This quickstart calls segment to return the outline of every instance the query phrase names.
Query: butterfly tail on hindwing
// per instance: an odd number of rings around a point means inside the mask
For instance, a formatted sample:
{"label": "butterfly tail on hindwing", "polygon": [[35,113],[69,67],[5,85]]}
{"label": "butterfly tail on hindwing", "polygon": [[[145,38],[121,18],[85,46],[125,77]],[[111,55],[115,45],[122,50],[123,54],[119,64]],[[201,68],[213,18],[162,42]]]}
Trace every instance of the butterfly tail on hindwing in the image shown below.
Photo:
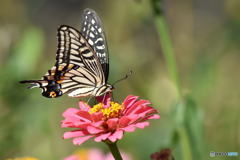
{"label": "butterfly tail on hindwing", "polygon": [[26,88],[31,89],[37,87],[42,89],[42,94],[44,97],[51,98],[55,98],[60,96],[64,93],[62,93],[60,83],[59,85],[56,81],[52,80],[23,80],[25,81],[20,81],[20,83],[26,83],[31,84]]}
{"label": "butterfly tail on hindwing", "polygon": [[42,83],[41,80],[22,80],[24,81],[20,81],[20,83],[25,84],[25,83],[30,84],[27,88],[30,89],[37,87],[40,87]]}

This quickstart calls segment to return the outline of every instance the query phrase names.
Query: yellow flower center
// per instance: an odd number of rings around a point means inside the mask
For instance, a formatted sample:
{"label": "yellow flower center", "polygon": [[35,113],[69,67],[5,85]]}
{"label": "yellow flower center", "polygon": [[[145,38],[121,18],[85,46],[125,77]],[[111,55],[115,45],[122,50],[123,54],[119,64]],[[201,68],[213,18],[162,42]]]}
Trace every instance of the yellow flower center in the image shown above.
{"label": "yellow flower center", "polygon": [[88,160],[89,158],[88,159],[88,154],[90,154],[89,151],[91,151],[86,149],[82,149],[78,151],[73,154],[79,158],[79,160],[81,159],[82,160]]}
{"label": "yellow flower center", "polygon": [[111,118],[118,117],[121,112],[123,108],[123,106],[115,102],[110,102],[110,107],[106,108],[104,108],[104,104],[103,103],[99,103],[93,106],[94,107],[90,109],[89,113],[92,114],[98,112],[102,112],[104,117],[107,118]]}
{"label": "yellow flower center", "polygon": [[28,157],[22,157],[24,158],[19,158],[9,159],[5,159],[8,160],[38,160],[36,158]]}

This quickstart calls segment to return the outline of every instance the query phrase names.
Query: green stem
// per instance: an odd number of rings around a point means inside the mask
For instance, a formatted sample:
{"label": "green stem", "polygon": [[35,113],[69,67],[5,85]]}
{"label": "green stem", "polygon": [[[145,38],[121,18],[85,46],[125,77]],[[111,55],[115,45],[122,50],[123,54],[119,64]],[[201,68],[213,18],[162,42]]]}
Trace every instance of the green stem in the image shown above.
{"label": "green stem", "polygon": [[105,141],[105,142],[108,146],[115,160],[123,160],[121,155],[117,146],[117,142],[113,142],[115,143],[109,141]]}
{"label": "green stem", "polygon": [[177,132],[178,132],[180,138],[180,142],[182,154],[182,159],[187,160],[192,160],[191,147],[190,147],[188,135],[185,128],[182,126],[181,126],[177,128]]}
{"label": "green stem", "polygon": [[179,76],[178,74],[176,62],[172,45],[171,39],[169,33],[167,24],[165,18],[163,14],[162,5],[163,0],[151,0],[152,6],[155,16],[155,22],[158,34],[160,38],[160,44],[162,48],[164,57],[166,61],[166,63],[170,76],[172,80],[175,85],[177,93],[177,97],[180,102],[183,105],[179,105],[180,108],[178,108],[177,117],[180,117],[180,121],[178,124],[177,128],[177,132],[180,137],[181,141],[180,142],[182,153],[183,159],[192,160],[192,156],[191,151],[189,139],[188,135],[186,131],[186,127],[184,125],[184,119],[185,115],[184,110],[185,110],[185,106],[183,103],[183,98],[180,91],[181,91],[179,81]]}
{"label": "green stem", "polygon": [[179,98],[180,94],[180,88],[179,84],[178,73],[176,65],[175,56],[174,58],[174,53],[171,42],[170,38],[168,33],[169,33],[164,17],[158,17],[155,22],[158,29],[157,32],[158,30],[159,37],[161,37],[161,45],[166,62],[167,66],[167,67],[169,71],[170,76],[175,85],[178,95]]}
{"label": "green stem", "polygon": [[178,73],[176,65],[176,62],[172,45],[171,39],[169,33],[167,24],[164,16],[163,15],[161,7],[162,0],[152,0],[152,6],[154,11],[155,17],[155,22],[158,34],[160,38],[160,43],[163,51],[164,59],[165,57],[167,67],[171,78],[175,85],[177,92],[178,99],[179,98],[181,98],[180,91],[180,87],[179,82]]}

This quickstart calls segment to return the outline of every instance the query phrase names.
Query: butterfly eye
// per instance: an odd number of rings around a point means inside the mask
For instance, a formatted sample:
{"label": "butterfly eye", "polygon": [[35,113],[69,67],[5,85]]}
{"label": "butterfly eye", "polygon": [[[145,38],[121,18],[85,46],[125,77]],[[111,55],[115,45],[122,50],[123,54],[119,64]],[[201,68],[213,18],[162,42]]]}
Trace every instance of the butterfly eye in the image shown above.
{"label": "butterfly eye", "polygon": [[115,89],[114,86],[111,85],[110,88],[110,90],[114,90]]}

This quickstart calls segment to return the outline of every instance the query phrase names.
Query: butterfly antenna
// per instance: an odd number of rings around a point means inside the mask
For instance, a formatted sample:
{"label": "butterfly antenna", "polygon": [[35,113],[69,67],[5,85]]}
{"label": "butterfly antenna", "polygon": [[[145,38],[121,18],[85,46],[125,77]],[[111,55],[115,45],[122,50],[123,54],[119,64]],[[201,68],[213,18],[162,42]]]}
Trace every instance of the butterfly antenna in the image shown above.
{"label": "butterfly antenna", "polygon": [[133,71],[131,69],[124,77],[116,81],[112,84],[113,86],[117,83],[118,83],[126,79],[133,74]]}

